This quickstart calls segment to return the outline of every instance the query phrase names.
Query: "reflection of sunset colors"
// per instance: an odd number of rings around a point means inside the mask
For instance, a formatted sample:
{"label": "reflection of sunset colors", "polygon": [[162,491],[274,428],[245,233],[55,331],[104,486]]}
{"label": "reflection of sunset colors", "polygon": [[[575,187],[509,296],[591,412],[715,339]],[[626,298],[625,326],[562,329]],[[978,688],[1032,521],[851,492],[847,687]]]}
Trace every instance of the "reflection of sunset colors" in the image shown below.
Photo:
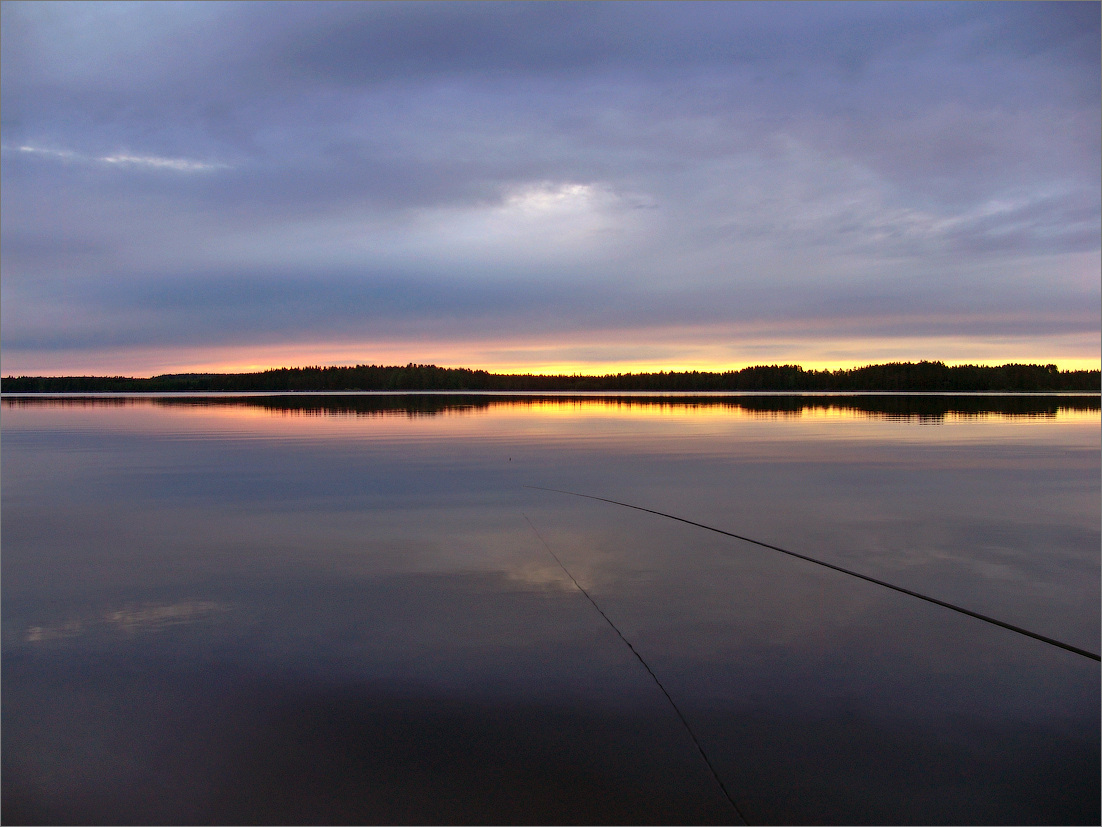
{"label": "reflection of sunset colors", "polygon": [[[725,440],[736,439],[747,452],[759,441],[778,457],[790,454],[781,445],[797,427],[802,437],[816,441],[794,452],[792,459],[821,454],[823,444],[865,443],[951,445],[1036,432],[1031,438],[1059,441],[1070,448],[1096,442],[1099,417],[1098,400],[1090,397],[1053,398],[1033,414],[998,409],[998,400],[986,402],[981,394],[972,398],[980,411],[939,410],[936,416],[861,409],[861,396],[807,394],[794,397],[648,394],[626,397],[574,394],[554,396],[534,394],[432,394],[413,402],[408,394],[313,394],[187,397],[159,396],[136,397],[6,398],[3,404],[6,430],[65,423],[93,427],[106,433],[176,433],[181,440],[212,432],[221,438],[254,442],[276,439],[310,442],[446,443],[459,438],[487,444],[487,450],[524,450],[528,444],[596,442],[630,452],[644,439],[648,450],[721,455]],[[424,408],[434,400],[438,408]]]}

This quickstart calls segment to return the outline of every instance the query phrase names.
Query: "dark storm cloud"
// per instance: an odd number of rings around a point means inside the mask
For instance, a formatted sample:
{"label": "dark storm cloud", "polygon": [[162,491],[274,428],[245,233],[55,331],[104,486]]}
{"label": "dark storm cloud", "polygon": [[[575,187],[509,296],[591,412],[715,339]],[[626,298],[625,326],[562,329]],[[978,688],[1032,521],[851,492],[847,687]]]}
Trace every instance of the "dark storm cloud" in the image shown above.
{"label": "dark storm cloud", "polygon": [[922,313],[937,336],[955,308],[973,320],[970,330],[1008,325],[1051,333],[1063,311],[1071,328],[1097,330],[1100,148],[1099,11],[1097,4],[363,3],[62,5],[14,2],[2,5],[4,350],[189,341],[195,334],[216,341],[358,335],[364,327],[487,338],[617,327],[714,323],[732,307],[738,320],[788,319],[847,331],[848,318],[906,317],[908,334],[920,335]]}

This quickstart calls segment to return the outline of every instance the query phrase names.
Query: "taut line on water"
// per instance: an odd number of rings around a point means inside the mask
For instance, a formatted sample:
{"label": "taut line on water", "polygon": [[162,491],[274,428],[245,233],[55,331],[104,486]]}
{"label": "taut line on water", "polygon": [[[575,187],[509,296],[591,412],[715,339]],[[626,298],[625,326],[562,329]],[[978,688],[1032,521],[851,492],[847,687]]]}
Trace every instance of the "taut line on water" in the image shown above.
{"label": "taut line on water", "polygon": [[599,501],[660,516],[747,542],[803,560],[943,607],[1096,661],[1102,662],[1102,657],[1098,654],[971,610],[824,561],[761,541],[670,514],[640,506],[592,495],[538,486],[524,486],[525,488],[562,494]]}
{"label": "taut line on water", "polygon": [[655,673],[631,643],[598,605],[591,596],[578,582],[525,514],[524,518],[544,547],[577,588],[586,598],[606,622],[616,633],[648,673],[665,696],[694,743],[716,782],[738,817],[743,824],[749,824],[723,782],[704,750],[698,738],[682,712],[670,694]]}

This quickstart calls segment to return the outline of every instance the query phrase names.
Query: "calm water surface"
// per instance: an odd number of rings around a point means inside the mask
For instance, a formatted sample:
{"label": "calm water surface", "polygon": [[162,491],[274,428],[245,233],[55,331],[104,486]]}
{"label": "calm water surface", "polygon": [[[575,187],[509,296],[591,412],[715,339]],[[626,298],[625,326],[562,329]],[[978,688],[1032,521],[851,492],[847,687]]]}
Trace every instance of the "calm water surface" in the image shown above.
{"label": "calm water surface", "polygon": [[[739,823],[959,823],[1099,823],[1099,663],[963,615],[736,539],[649,513],[525,486],[555,488],[628,502],[767,542],[909,588],[1095,652],[1100,648],[1100,418],[1098,398],[854,397],[636,397],[299,396],[289,397],[4,399],[2,410],[3,819],[5,823]],[[675,701],[697,742],[646,669],[555,560],[555,555],[636,650]]]}

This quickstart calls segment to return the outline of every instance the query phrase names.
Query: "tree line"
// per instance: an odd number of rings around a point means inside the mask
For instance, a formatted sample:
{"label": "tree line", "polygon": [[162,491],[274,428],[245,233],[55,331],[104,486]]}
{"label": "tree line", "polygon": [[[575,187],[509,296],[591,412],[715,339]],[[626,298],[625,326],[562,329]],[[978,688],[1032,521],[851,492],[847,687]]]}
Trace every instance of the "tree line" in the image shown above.
{"label": "tree line", "polygon": [[0,390],[7,393],[178,392],[226,391],[230,392],[409,391],[673,391],[686,392],[789,391],[836,391],[1047,392],[1064,391],[1099,392],[1102,388],[1099,370],[1060,371],[1056,365],[1010,364],[999,366],[948,366],[939,361],[899,362],[836,370],[807,370],[797,365],[768,365],[721,372],[683,371],[581,375],[500,374],[464,368],[449,368],[411,363],[404,366],[357,365],[353,367],[321,366],[274,369],[251,373],[166,374],[149,378],[81,376],[57,377],[6,377],[0,380]]}

